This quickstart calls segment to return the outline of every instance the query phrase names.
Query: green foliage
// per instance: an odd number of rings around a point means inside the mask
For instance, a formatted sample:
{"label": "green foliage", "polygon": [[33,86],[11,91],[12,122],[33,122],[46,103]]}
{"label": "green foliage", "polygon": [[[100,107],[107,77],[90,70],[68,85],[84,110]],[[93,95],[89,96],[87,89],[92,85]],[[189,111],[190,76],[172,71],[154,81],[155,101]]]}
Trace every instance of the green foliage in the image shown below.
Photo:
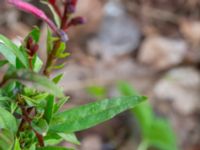
{"label": "green foliage", "polygon": [[0,129],[9,129],[9,131],[11,131],[14,135],[17,131],[17,124],[15,119],[13,115],[9,112],[3,108],[0,107]]}
{"label": "green foliage", "polygon": [[69,133],[86,129],[96,125],[113,117],[117,114],[118,114],[126,110],[134,107],[140,103],[146,100],[146,97],[140,96],[134,96],[130,97],[125,97],[109,99],[88,104],[79,107],[73,108],[69,110],[55,114],[53,117],[52,121],[50,124],[50,130],[57,132],[67,132]]}
{"label": "green foliage", "polygon": [[[142,135],[142,140],[139,150],[145,150],[149,147],[153,147],[152,146],[160,149],[161,150],[177,150],[176,139],[176,138],[172,129],[169,122],[165,119],[160,118],[156,116],[153,112],[151,105],[147,102],[145,102],[138,106],[134,109],[132,110],[134,117],[136,117],[137,120],[139,124],[141,133]],[[129,84],[125,82],[121,82],[118,86],[118,88],[122,95],[129,96],[135,95],[139,95]]]}
{"label": "green foliage", "polygon": [[103,98],[106,97],[107,91],[104,87],[98,86],[91,86],[86,89],[88,93],[92,96],[99,98]]}
{"label": "green foliage", "polygon": [[[10,0],[9,2],[19,8],[35,15],[47,22],[49,26],[53,31],[48,30],[46,46],[47,57],[47,61],[43,62],[39,57],[37,53],[40,49],[39,42],[41,36],[39,27],[34,27],[32,31],[25,38],[19,46],[15,45],[12,41],[0,34],[0,54],[2,54],[4,58],[0,62],[0,68],[5,67],[7,69],[0,84],[0,150],[72,150],[69,148],[55,146],[63,141],[65,141],[79,145],[80,143],[74,132],[87,129],[114,117],[116,115],[128,109],[132,108],[146,100],[146,97],[142,96],[131,96],[107,99],[91,103],[85,105],[62,111],[62,106],[70,99],[64,93],[61,88],[57,85],[62,78],[64,74],[58,74],[52,80],[50,75],[53,70],[62,68],[64,63],[58,65],[61,59],[67,58],[70,54],[66,52],[67,46],[66,42],[67,36],[65,32],[68,27],[82,22],[82,18],[78,17],[78,22],[67,23],[72,19],[71,12],[63,17],[56,8],[52,1],[48,5],[53,12],[55,20],[60,27],[56,27],[50,19],[46,17],[45,13],[41,10],[24,1],[17,2],[17,1]],[[94,87],[87,90],[96,95],[104,95],[100,98],[107,96],[103,88]],[[68,9],[69,5],[64,5],[65,9]]]}
{"label": "green foliage", "polygon": [[6,59],[6,60],[10,62],[10,64],[11,64],[16,67],[17,65],[17,60],[21,63],[22,63],[25,68],[28,68],[28,65],[27,56],[23,55],[25,54],[21,52],[19,47],[18,47],[11,41],[4,36],[2,35],[0,35],[0,52]]}
{"label": "green foliage", "polygon": [[63,97],[64,95],[61,89],[53,82],[46,77],[26,70],[18,70],[20,71],[16,72],[16,76],[15,76],[12,78],[20,81],[24,81],[31,82],[33,85],[33,87],[38,88],[42,88],[42,90],[43,90],[50,93],[51,94],[52,94],[59,97]]}

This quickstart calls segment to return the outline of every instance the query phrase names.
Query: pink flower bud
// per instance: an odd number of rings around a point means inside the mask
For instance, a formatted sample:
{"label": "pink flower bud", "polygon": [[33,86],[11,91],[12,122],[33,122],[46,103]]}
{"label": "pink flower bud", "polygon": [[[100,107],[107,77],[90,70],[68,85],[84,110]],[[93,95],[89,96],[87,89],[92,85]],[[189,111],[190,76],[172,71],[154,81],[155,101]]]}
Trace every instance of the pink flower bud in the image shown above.
{"label": "pink flower bud", "polygon": [[[57,32],[58,30],[56,26],[46,15],[43,11],[36,7],[28,3],[21,0],[8,0],[8,2],[16,7],[21,10],[34,15],[39,18],[46,22],[54,32]],[[53,0],[51,1],[54,2]]]}

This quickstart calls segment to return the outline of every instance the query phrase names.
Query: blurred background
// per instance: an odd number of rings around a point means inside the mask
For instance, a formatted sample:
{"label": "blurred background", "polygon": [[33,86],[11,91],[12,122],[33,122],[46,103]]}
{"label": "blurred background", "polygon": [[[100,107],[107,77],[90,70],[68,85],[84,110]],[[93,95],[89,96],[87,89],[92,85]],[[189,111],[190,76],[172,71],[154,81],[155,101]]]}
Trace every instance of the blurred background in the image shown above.
{"label": "blurred background", "polygon": [[[66,67],[62,70],[56,71],[55,74],[64,70],[65,76],[61,83],[67,95],[70,95],[71,99],[66,108],[68,108],[100,99],[106,97],[114,97],[119,95],[118,84],[119,81],[125,81],[138,92],[149,97],[149,102],[153,110],[155,116],[169,121],[176,138],[178,149],[183,150],[200,150],[200,0],[80,0],[78,6],[76,16],[83,16],[87,19],[87,23],[82,26],[71,28],[68,32],[70,38],[69,45],[69,50],[72,56],[67,59]],[[134,113],[129,111],[120,115],[112,120],[88,130],[77,134],[82,146],[73,146],[77,149],[84,150],[147,150],[139,144],[142,141],[141,128]],[[41,41],[40,56],[45,60],[45,46],[46,26],[41,21],[30,15],[19,11],[8,5],[2,0],[0,0],[0,33],[9,37],[18,44],[22,38],[24,38],[35,24],[41,26],[43,35]],[[48,12],[48,8],[36,1],[31,1]],[[156,128],[151,128],[152,132],[160,130]],[[162,131],[160,131],[160,138],[162,138]],[[1,69],[0,76],[4,73]],[[62,144],[69,146],[69,143]],[[157,148],[149,147],[153,150]]]}

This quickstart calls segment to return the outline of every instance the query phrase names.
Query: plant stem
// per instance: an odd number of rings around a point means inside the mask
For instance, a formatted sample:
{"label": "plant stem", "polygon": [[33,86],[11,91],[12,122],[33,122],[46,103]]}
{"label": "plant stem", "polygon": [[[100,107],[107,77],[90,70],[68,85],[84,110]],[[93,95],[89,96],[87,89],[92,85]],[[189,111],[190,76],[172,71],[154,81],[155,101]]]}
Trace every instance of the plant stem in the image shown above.
{"label": "plant stem", "polygon": [[55,56],[58,49],[60,45],[61,41],[60,39],[56,41],[53,47],[53,49],[49,55],[48,56],[46,64],[43,72],[45,76],[46,75],[48,77],[49,77],[52,70],[51,68],[56,62],[56,57]]}
{"label": "plant stem", "polygon": [[32,118],[29,117],[29,113],[31,113],[31,110],[28,112],[24,105],[19,105],[21,109],[23,118],[22,119],[22,120],[18,129],[18,135],[19,133],[19,132],[24,130],[23,128],[24,124],[28,123],[30,128],[32,129],[36,136],[38,140],[38,142],[40,146],[40,147],[44,147],[44,140],[43,135],[39,134],[35,129],[33,129],[32,125],[31,127]]}
{"label": "plant stem", "polygon": [[65,25],[68,19],[67,15],[68,7],[66,3],[65,2],[64,12],[62,17],[61,26],[60,28],[63,29],[65,28]]}

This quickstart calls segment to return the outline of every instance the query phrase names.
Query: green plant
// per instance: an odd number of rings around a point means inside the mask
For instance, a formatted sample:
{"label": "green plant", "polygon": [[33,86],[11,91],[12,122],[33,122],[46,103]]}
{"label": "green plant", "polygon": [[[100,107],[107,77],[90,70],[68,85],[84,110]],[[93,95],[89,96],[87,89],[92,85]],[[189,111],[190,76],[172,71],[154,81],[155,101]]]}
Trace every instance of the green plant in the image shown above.
{"label": "green plant", "polygon": [[[177,150],[176,139],[175,135],[171,127],[169,122],[165,119],[158,117],[155,115],[151,106],[148,102],[145,102],[141,104],[132,109],[131,112],[132,113],[134,118],[136,118],[139,127],[141,138],[141,142],[139,146],[138,145],[138,150],[146,150],[153,147],[154,148],[161,150]],[[140,94],[129,84],[122,81],[118,83],[117,88],[119,92],[122,96],[140,96]],[[92,86],[87,88],[87,92],[92,96],[93,96],[98,99],[100,98],[98,97],[105,97],[107,92],[105,91],[107,91],[104,87],[96,86]]]}
{"label": "green plant", "polygon": [[[49,6],[54,16],[54,21],[51,20],[43,11],[29,3],[19,0],[8,0],[9,3],[22,10],[32,14],[43,20],[48,24],[47,46],[47,61],[43,62],[38,56],[37,51],[40,50],[39,42],[40,36],[40,29],[35,26],[19,46],[15,45],[12,41],[0,34],[0,53],[5,57],[0,62],[0,69],[5,66],[7,69],[0,84],[0,150],[68,150],[69,148],[55,146],[59,143],[64,140],[75,144],[79,144],[74,132],[89,128],[109,119],[122,112],[133,107],[146,100],[146,97],[142,96],[125,96],[117,98],[103,100],[91,103],[85,105],[62,111],[59,109],[67,102],[69,98],[65,96],[61,88],[57,86],[58,82],[62,79],[63,74],[58,74],[55,78],[50,77],[53,70],[62,68],[64,64],[58,65],[58,60],[63,59],[69,56],[67,49],[67,35],[66,33],[69,27],[84,23],[84,19],[81,17],[74,17],[73,14],[77,1],[75,0],[55,1],[57,0],[42,1]],[[64,9],[60,9],[57,4],[59,1],[62,5]]]}
{"label": "green plant", "polygon": [[[149,102],[145,102],[140,105],[132,109],[133,116],[137,119],[140,129],[141,135],[142,138],[141,143],[138,148],[138,150],[146,150],[151,147],[153,147],[157,148],[161,150],[177,150],[176,139],[175,135],[171,127],[169,122],[165,119],[158,117],[154,114],[153,110]],[[121,94],[121,95],[126,96],[141,95],[136,92],[133,87],[129,84],[125,82],[121,82],[118,84],[118,88]]]}

